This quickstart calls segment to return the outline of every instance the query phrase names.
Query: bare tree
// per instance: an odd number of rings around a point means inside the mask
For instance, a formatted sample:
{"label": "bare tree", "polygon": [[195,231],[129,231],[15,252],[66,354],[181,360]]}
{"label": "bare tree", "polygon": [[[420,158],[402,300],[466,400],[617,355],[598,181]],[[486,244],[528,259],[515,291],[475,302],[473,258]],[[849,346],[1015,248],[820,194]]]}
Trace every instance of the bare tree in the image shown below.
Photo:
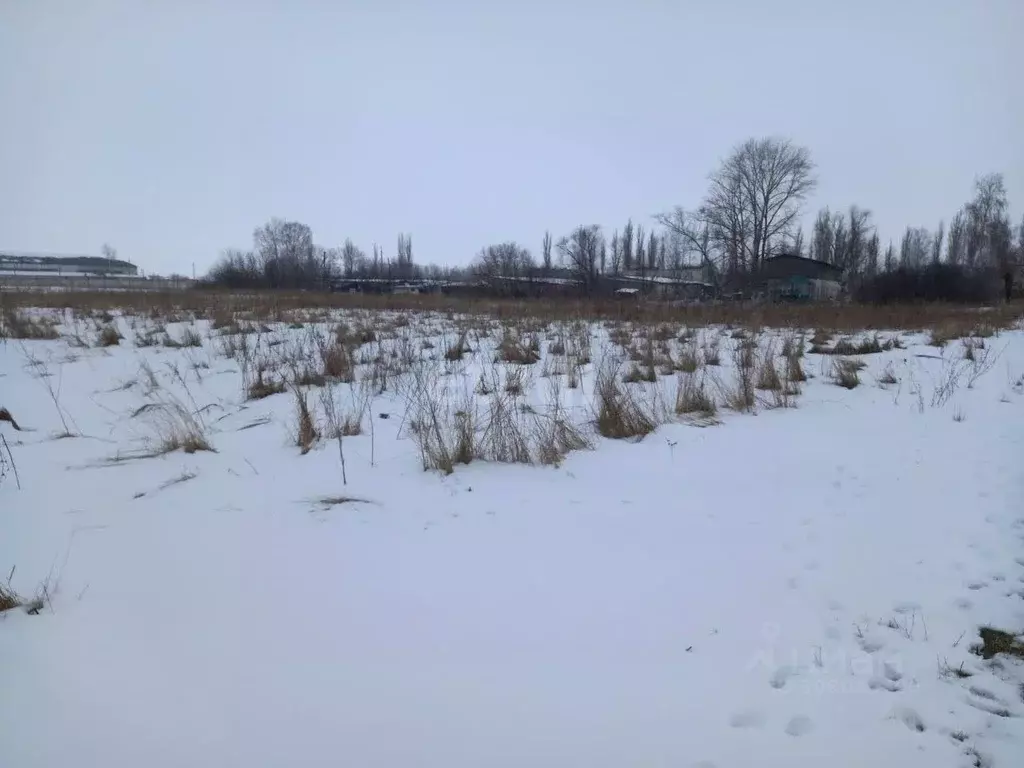
{"label": "bare tree", "polygon": [[398,237],[395,264],[395,276],[405,279],[413,277],[414,273],[411,235],[402,233]]}
{"label": "bare tree", "polygon": [[341,258],[344,274],[349,277],[355,276],[359,270],[365,268],[366,256],[350,239],[346,239],[341,252]]}
{"label": "bare tree", "polygon": [[604,239],[599,226],[595,225],[577,227],[571,234],[561,239],[557,244],[557,248],[563,262],[573,273],[574,277],[580,282],[584,291],[588,293],[592,291],[597,281],[601,247]]}
{"label": "bare tree", "polygon": [[473,271],[480,277],[500,286],[508,293],[514,293],[523,286],[524,281],[531,276],[534,269],[533,258],[528,250],[514,242],[507,242],[482,248],[473,263]]}
{"label": "bare tree", "polygon": [[632,221],[628,220],[623,230],[622,237],[622,265],[625,273],[630,273],[633,267],[633,243],[634,227]]}
{"label": "bare tree", "polygon": [[896,259],[895,250],[891,239],[886,250],[883,263],[885,272],[891,272],[895,270],[896,266]]}
{"label": "bare tree", "polygon": [[798,227],[795,232],[789,245],[788,246],[788,250],[792,252],[793,255],[800,256],[804,256],[804,234],[803,229]]}
{"label": "bare tree", "polygon": [[876,230],[872,234],[867,243],[864,270],[865,274],[870,275],[876,274],[879,268],[880,246],[880,239]]}
{"label": "bare tree", "polygon": [[833,217],[828,207],[819,210],[812,227],[812,237],[810,247],[810,257],[815,260],[832,263],[833,259],[834,243]]}
{"label": "bare tree", "polygon": [[637,225],[636,230],[636,243],[634,251],[634,267],[643,275],[647,269],[647,263],[645,247],[645,233],[643,225]]}
{"label": "bare tree", "polygon": [[966,260],[966,221],[962,211],[958,211],[950,222],[946,243],[947,262],[953,265],[963,265]]}
{"label": "bare tree", "polygon": [[257,228],[254,232],[254,249],[258,257],[266,283],[271,288],[294,288],[311,287],[321,282],[320,263],[313,242],[312,231],[307,225],[275,218],[262,227]]}
{"label": "bare tree", "polygon": [[542,244],[542,257],[543,267],[545,275],[550,275],[552,271],[552,238],[549,231],[545,231],[545,232]]}
{"label": "bare tree", "polygon": [[670,250],[669,261],[672,269],[678,270],[689,261],[689,256],[694,255],[699,259],[699,263],[710,272],[715,258],[714,252],[716,244],[712,239],[710,224],[698,213],[691,213],[678,206],[671,211],[656,215],[655,220],[666,228],[670,236],[669,246]]}
{"label": "bare tree", "polygon": [[611,274],[616,275],[620,273],[622,265],[622,250],[620,237],[618,231],[615,231],[612,236],[610,248],[610,262]]}
{"label": "bare tree", "polygon": [[1024,214],[1018,227],[1017,238],[1017,263],[1020,265],[1024,265]]}
{"label": "bare tree", "polygon": [[804,199],[815,188],[814,165],[807,149],[780,138],[749,139],[738,146],[712,175],[710,189],[701,209],[703,217],[711,226],[713,236],[722,243],[731,268],[757,270],[761,262],[775,251],[788,237],[799,216]]}
{"label": "bare tree", "polygon": [[933,238],[931,254],[932,263],[937,264],[941,261],[942,248],[944,236],[944,223],[941,219]]}
{"label": "bare tree", "polygon": [[660,244],[660,240],[656,233],[652,230],[649,236],[647,249],[648,267],[650,271],[665,267],[662,261],[663,257],[659,256]]}
{"label": "bare tree", "polygon": [[907,227],[901,240],[900,251],[900,266],[911,269],[917,269],[927,263],[931,249],[933,237],[927,228],[921,228]]}
{"label": "bare tree", "polygon": [[969,268],[979,264],[985,266],[995,266],[1004,262],[1007,256],[1007,235],[1010,227],[1007,212],[1008,206],[1005,186],[1002,174],[994,173],[978,178],[975,182],[975,197],[965,208],[967,216],[967,260]]}

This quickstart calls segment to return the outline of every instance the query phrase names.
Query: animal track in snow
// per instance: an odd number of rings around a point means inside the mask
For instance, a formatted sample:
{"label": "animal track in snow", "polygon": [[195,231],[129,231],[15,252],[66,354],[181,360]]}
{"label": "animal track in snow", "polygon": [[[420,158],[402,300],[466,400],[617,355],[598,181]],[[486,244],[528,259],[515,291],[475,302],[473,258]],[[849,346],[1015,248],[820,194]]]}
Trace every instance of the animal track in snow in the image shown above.
{"label": "animal track in snow", "polygon": [[971,581],[966,585],[969,590],[976,591],[980,590],[987,586],[987,582],[983,581]]}
{"label": "animal track in snow", "polygon": [[739,728],[751,728],[762,727],[766,720],[765,715],[761,712],[757,710],[745,710],[732,715],[729,722],[732,727]]}
{"label": "animal track in snow", "polygon": [[785,731],[788,735],[796,737],[802,736],[812,731],[814,726],[812,720],[808,717],[801,715],[792,717],[786,726]]}
{"label": "animal track in snow", "polygon": [[863,651],[870,654],[878,651],[885,647],[885,641],[877,636],[869,636],[865,635],[858,638],[858,643]]}
{"label": "animal track in snow", "polygon": [[880,676],[873,676],[868,683],[868,687],[873,690],[881,689],[891,692],[897,692],[902,690],[902,686],[899,682]]}
{"label": "animal track in snow", "polygon": [[885,678],[896,683],[902,679],[903,675],[896,665],[891,662],[884,662],[883,667],[883,671]]}
{"label": "animal track in snow", "polygon": [[797,674],[797,670],[793,667],[788,665],[783,665],[776,669],[770,680],[770,684],[772,688],[780,689],[784,687],[789,679]]}
{"label": "animal track in snow", "polygon": [[892,711],[891,717],[902,722],[910,729],[917,732],[923,732],[927,729],[920,716],[914,709],[907,707],[898,707]]}
{"label": "animal track in snow", "polygon": [[911,601],[904,601],[896,604],[893,608],[894,613],[905,614],[912,613],[921,609],[921,605],[919,603]]}

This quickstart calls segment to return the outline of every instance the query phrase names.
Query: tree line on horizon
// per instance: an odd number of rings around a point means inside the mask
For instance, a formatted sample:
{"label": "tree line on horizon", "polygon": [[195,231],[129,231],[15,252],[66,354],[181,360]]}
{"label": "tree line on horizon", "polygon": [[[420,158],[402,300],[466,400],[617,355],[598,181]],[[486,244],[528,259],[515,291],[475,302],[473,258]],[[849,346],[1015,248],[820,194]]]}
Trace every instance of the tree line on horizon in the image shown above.
{"label": "tree line on horizon", "polygon": [[350,240],[336,248],[316,246],[310,226],[275,218],[255,230],[251,250],[226,250],[207,276],[210,282],[232,288],[317,289],[343,278],[406,280],[420,278],[455,280],[474,279],[520,281],[560,275],[574,279],[586,294],[596,291],[605,276],[658,274],[680,276],[695,268],[722,289],[742,289],[768,258],[783,253],[811,258],[842,268],[849,289],[861,299],[881,301],[908,298],[983,299],[992,289],[994,276],[1003,276],[1024,262],[1024,218],[1013,228],[1003,176],[996,172],[976,178],[972,198],[946,222],[940,221],[936,229],[908,225],[898,243],[889,241],[884,251],[870,209],[854,204],[836,212],[825,206],[816,214],[807,237],[799,224],[807,198],[818,184],[810,151],[784,138],[749,139],[736,147],[709,176],[709,187],[702,201],[693,208],[678,206],[652,217],[650,229],[631,220],[608,236],[600,225],[581,225],[557,240],[545,231],[538,259],[528,247],[513,241],[484,245],[466,269],[414,262],[411,234],[399,234],[393,257],[376,244],[369,255]]}

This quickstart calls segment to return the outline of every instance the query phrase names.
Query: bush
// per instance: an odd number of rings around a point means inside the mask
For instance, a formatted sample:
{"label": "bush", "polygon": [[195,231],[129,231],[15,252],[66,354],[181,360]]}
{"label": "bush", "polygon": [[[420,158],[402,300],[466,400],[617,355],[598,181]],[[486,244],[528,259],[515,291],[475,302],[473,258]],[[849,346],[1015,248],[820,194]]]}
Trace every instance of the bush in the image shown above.
{"label": "bush", "polygon": [[919,301],[942,301],[958,303],[979,303],[993,300],[999,296],[1000,286],[997,274],[990,269],[970,270],[962,266],[943,263],[935,263],[916,268],[903,267],[865,279],[858,287],[855,294],[856,300],[868,303],[884,304]]}

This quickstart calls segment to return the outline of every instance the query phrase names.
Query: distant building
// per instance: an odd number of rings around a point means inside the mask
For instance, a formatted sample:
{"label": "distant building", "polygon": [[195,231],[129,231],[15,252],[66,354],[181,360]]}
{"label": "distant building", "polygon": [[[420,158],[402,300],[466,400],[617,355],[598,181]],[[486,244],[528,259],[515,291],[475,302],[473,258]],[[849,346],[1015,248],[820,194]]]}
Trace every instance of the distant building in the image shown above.
{"label": "distant building", "polygon": [[94,256],[70,255],[46,255],[0,251],[0,274],[37,275],[90,276],[96,275],[134,277],[138,275],[138,267],[126,261]]}
{"label": "distant building", "polygon": [[781,254],[764,260],[757,275],[760,290],[772,301],[824,301],[836,299],[841,294],[843,273],[841,269],[829,263],[790,254]]}
{"label": "distant building", "polygon": [[644,295],[662,299],[697,300],[712,298],[716,293],[713,271],[710,266],[689,265],[673,270],[635,270],[605,277],[614,286],[616,291],[622,288],[634,288]]}

